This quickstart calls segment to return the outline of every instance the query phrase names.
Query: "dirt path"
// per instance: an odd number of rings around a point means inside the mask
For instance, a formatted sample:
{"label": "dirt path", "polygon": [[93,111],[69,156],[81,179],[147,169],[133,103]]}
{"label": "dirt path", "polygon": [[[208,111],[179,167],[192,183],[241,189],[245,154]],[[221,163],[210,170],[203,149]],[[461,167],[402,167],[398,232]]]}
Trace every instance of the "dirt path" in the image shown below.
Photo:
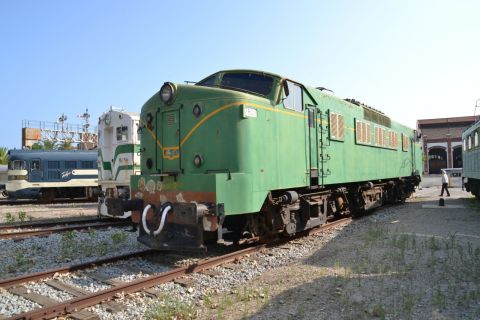
{"label": "dirt path", "polygon": [[36,204],[18,205],[4,205],[0,206],[0,223],[27,221],[72,217],[95,216],[97,215],[97,209],[98,205],[95,203],[76,203],[71,203]]}
{"label": "dirt path", "polygon": [[[237,288],[231,292],[250,292],[249,298],[238,299],[232,294],[220,294],[214,297],[216,309],[221,309],[221,313],[205,309],[201,311],[204,318],[216,317],[230,319],[389,319],[480,319],[480,203],[459,188],[451,189],[451,197],[446,198],[446,208],[437,208],[439,187],[430,187],[418,191],[416,196],[403,205],[377,210],[374,214],[356,221],[339,232],[337,237],[295,264],[266,272],[254,281]],[[259,296],[255,292],[268,293]]]}

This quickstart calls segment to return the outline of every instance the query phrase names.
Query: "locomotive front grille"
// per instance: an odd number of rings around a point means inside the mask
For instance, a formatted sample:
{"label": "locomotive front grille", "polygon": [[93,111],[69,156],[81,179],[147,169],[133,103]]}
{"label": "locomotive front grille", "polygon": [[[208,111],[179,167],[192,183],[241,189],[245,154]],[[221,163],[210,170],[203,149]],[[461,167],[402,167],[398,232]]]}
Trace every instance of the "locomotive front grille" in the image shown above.
{"label": "locomotive front grille", "polygon": [[167,124],[169,126],[173,126],[175,123],[175,113],[171,112],[170,112],[166,114],[167,118],[166,116]]}

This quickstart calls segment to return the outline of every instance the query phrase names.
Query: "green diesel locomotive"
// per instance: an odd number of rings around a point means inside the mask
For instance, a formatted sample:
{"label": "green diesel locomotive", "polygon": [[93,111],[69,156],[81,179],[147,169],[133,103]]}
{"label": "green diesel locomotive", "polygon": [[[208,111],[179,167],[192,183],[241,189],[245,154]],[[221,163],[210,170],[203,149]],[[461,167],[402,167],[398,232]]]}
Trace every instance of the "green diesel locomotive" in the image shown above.
{"label": "green diesel locomotive", "polygon": [[343,100],[327,93],[321,88],[314,88],[271,73],[248,70],[231,70],[218,72],[193,85],[165,83],[158,92],[146,102],[141,111],[139,131],[141,135],[141,175],[131,177],[131,201],[111,200],[106,204],[111,212],[133,210],[132,219],[139,223],[139,241],[155,249],[183,249],[202,248],[206,240],[213,238],[220,241],[227,235],[237,239],[241,237],[255,238],[280,233],[290,235],[325,223],[328,217],[361,212],[389,203],[405,200],[420,182],[421,148],[415,131],[393,121],[381,112],[353,100]]}

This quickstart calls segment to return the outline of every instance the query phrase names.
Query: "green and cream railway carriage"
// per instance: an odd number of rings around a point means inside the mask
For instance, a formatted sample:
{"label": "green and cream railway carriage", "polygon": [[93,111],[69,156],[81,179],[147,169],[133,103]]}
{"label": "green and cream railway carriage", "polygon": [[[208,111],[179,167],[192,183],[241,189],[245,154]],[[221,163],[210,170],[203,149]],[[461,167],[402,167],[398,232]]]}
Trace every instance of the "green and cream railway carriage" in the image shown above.
{"label": "green and cream railway carriage", "polygon": [[360,212],[377,207],[386,202],[402,201],[412,193],[420,180],[418,170],[421,166],[421,150],[415,131],[392,120],[382,113],[355,101],[345,101],[322,91],[271,73],[245,70],[220,71],[193,85],[167,83],[142,107],[140,119],[141,143],[141,175],[131,177],[131,201],[111,201],[107,204],[112,211],[135,210],[132,219],[140,224],[139,241],[151,247],[161,249],[186,249],[202,247],[206,240],[214,237],[219,240],[226,236],[225,230],[235,237],[259,237],[279,233],[289,235],[325,223],[327,217],[348,212]]}
{"label": "green and cream railway carriage", "polygon": [[464,131],[462,135],[463,143],[463,174],[462,174],[466,190],[470,192],[478,198],[476,199],[480,199],[480,142],[479,138],[480,132],[480,121],[479,121]]}
{"label": "green and cream railway carriage", "polygon": [[[129,188],[130,180],[130,175],[140,174],[140,158],[139,154],[140,144],[138,137],[137,131],[139,123],[139,114],[125,111],[111,107],[109,111],[103,113],[99,119],[98,130],[98,162],[99,186],[101,190],[99,198],[99,215],[112,216],[108,211],[104,201],[108,198],[113,198],[128,199],[130,194]],[[130,217],[131,212],[127,211],[115,216],[122,218]]]}

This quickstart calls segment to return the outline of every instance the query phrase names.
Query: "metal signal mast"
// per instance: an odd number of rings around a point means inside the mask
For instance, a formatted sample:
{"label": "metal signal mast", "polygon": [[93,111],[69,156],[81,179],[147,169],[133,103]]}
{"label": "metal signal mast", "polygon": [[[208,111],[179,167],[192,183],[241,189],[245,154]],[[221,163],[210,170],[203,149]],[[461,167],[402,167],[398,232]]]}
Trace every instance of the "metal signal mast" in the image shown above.
{"label": "metal signal mast", "polygon": [[22,148],[32,148],[32,145],[39,142],[55,142],[62,143],[67,142],[77,145],[79,149],[92,149],[96,148],[98,139],[96,126],[92,132],[89,131],[90,126],[89,121],[90,115],[87,108],[85,112],[77,117],[82,119],[84,123],[82,124],[70,124],[66,123],[67,119],[66,115],[62,113],[56,122],[22,120]]}

